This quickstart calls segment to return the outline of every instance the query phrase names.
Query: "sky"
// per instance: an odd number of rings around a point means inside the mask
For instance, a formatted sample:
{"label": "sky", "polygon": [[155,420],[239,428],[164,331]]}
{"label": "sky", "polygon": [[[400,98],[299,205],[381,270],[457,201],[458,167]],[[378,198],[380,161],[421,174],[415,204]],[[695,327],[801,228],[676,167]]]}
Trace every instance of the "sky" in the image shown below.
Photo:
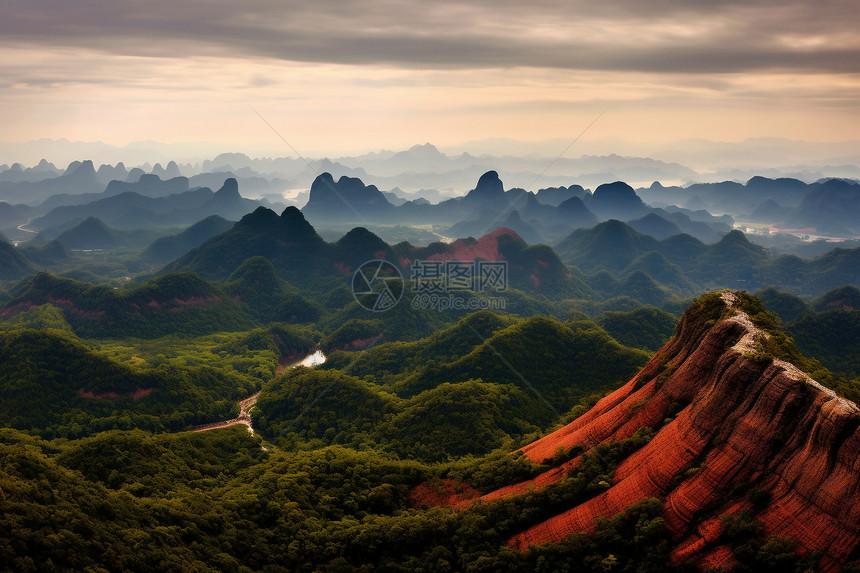
{"label": "sky", "polygon": [[541,0],[385,1],[87,0],[3,0],[0,13],[0,142],[19,142],[45,138],[125,144],[136,141],[207,142],[231,151],[271,149],[276,154],[334,155],[404,147],[429,141],[443,148],[492,137],[536,141],[583,136],[579,152],[588,153],[588,139],[617,139],[645,145],[694,138],[731,142],[753,137],[776,137],[815,142],[857,140],[860,133],[860,38],[854,1],[659,0],[551,1]]}

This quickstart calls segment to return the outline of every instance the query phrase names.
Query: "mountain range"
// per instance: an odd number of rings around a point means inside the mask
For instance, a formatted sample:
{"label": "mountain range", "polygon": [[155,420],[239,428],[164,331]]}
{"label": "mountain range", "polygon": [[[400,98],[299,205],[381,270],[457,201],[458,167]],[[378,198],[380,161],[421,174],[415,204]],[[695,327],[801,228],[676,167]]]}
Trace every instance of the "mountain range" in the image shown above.
{"label": "mountain range", "polygon": [[[215,188],[228,179],[236,180],[245,192],[282,200],[278,192],[297,187],[276,169],[315,171],[304,210],[313,224],[327,232],[331,226],[346,232],[344,225],[439,225],[450,236],[482,235],[504,225],[515,230],[528,241],[553,244],[577,228],[583,228],[608,219],[634,221],[653,213],[676,224],[680,230],[708,243],[720,238],[737,219],[766,230],[755,240],[769,246],[811,254],[809,249],[784,235],[768,236],[767,229],[846,238],[856,237],[859,230],[852,219],[860,187],[849,180],[826,179],[810,184],[791,178],[752,177],[746,182],[693,183],[684,187],[662,185],[659,181],[637,189],[619,181],[598,184],[593,192],[576,185],[544,187],[534,193],[515,186],[505,190],[498,171],[479,171],[470,176],[479,180],[470,192],[459,196],[454,188],[447,191],[449,199],[432,190],[431,180],[424,182],[425,197],[387,185],[381,171],[347,168],[331,160],[298,166],[294,160],[253,160],[241,154],[223,154],[204,164],[204,171],[184,178],[177,163],[128,170],[123,164],[101,165],[97,171],[91,161],[73,161],[62,174],[46,160],[29,170],[18,167],[0,172],[0,199],[0,223],[8,230],[32,219],[44,227],[93,216],[114,227],[126,229],[136,221],[141,227],[157,224],[152,214],[165,220],[191,224],[181,216],[161,217],[163,207],[140,203],[140,198],[126,193],[164,199],[203,187]],[[373,166],[383,161],[431,167],[451,160],[429,144],[401,152],[372,154],[365,157]],[[128,217],[110,216],[100,211],[107,206],[118,212],[132,212]],[[506,178],[519,179],[508,171],[517,161],[504,161]],[[238,209],[232,213],[209,213],[237,219],[244,213]],[[84,217],[74,209],[93,205]],[[117,196],[122,197],[106,204],[102,200]],[[656,231],[669,236],[671,228]],[[14,232],[15,240],[27,239]],[[200,170],[183,164],[182,169]],[[257,204],[276,206],[261,200]],[[467,154],[465,160],[478,160]]]}
{"label": "mountain range", "polygon": [[736,217],[754,223],[787,229],[805,228],[808,234],[829,234],[843,237],[856,235],[860,230],[854,221],[860,199],[860,186],[853,182],[833,179],[809,185],[794,179],[770,179],[755,176],[745,184],[730,182],[692,185],[686,188],[661,186],[658,182],[638,190],[621,181],[600,185],[592,193],[573,187],[548,189],[533,193],[517,188],[505,190],[497,172],[489,170],[480,177],[476,186],[464,196],[445,200],[436,204],[415,200],[401,200],[394,203],[374,185],[367,186],[358,179],[345,176],[336,181],[326,172],[315,180],[303,211],[314,224],[320,226],[351,224],[424,224],[455,223],[445,231],[452,236],[481,235],[503,225],[512,227],[531,242],[555,242],[577,228],[590,227],[596,222],[616,219],[635,223],[644,231],[663,238],[681,231],[705,241],[714,241],[729,231]]}
{"label": "mountain range", "polygon": [[[56,207],[29,222],[28,227],[37,231],[66,228],[72,223],[91,217],[96,217],[104,223],[113,227],[126,230],[191,224],[200,220],[201,216],[216,215],[229,219],[237,219],[257,206],[258,202],[246,199],[239,194],[237,180],[227,178],[220,189],[214,193],[206,187],[170,193],[178,189],[187,188],[188,182],[182,177],[163,182],[155,176],[143,176],[136,184],[109,185],[102,198],[82,205],[67,205]],[[136,191],[120,189],[136,189],[147,194]]]}
{"label": "mountain range", "polygon": [[[860,536],[860,516],[852,499],[860,480],[854,462],[860,453],[859,409],[855,404],[821,385],[788,361],[790,343],[766,343],[777,335],[756,324],[748,314],[762,311],[755,300],[727,291],[702,298],[684,314],[673,339],[631,380],[569,424],[519,450],[533,462],[550,462],[550,468],[537,477],[487,493],[435,498],[468,509],[478,495],[483,503],[525,495],[551,488],[607,445],[627,440],[644,431],[655,432],[646,445],[623,458],[612,477],[586,499],[552,508],[550,515],[508,538],[508,546],[520,552],[544,543],[560,543],[574,533],[595,533],[600,523],[636,503],[656,498],[662,501],[662,516],[673,538],[671,564],[692,563],[700,569],[741,566],[754,555],[738,551],[738,539],[727,533],[730,525],[743,521],[761,528],[756,535],[791,538],[802,551],[820,554],[819,570],[830,571],[855,558]],[[557,453],[572,450],[572,458],[558,462]],[[433,497],[422,491],[419,502],[426,505]],[[468,484],[461,484],[460,491],[469,492]]]}

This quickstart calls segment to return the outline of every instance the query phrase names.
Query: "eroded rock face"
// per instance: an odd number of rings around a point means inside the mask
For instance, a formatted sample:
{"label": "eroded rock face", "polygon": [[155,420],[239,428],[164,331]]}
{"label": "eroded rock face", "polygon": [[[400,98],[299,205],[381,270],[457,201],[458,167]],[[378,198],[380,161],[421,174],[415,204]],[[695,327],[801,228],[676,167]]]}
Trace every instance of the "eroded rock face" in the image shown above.
{"label": "eroded rock face", "polygon": [[[675,538],[674,562],[691,561],[704,568],[731,564],[732,554],[720,540],[720,516],[751,507],[749,500],[729,493],[740,484],[751,484],[770,493],[770,499],[755,517],[765,525],[765,534],[796,538],[802,551],[820,551],[822,571],[836,570],[851,557],[860,540],[860,409],[853,403],[839,397],[784,360],[758,360],[753,354],[765,333],[757,330],[746,314],[735,308],[730,317],[708,321],[692,307],[685,315],[673,339],[633,379],[569,425],[521,449],[533,461],[544,461],[562,448],[581,445],[586,451],[598,444],[630,438],[639,427],[659,427],[671,412],[683,407],[674,419],[662,426],[651,441],[619,464],[609,489],[585,503],[569,509],[510,538],[509,546],[522,550],[532,545],[558,541],[573,533],[593,531],[598,517],[608,518],[636,502],[653,496],[665,500],[664,516]],[[514,495],[561,480],[566,470],[580,463],[578,457],[530,481],[507,487],[482,497],[487,500]],[[729,292],[721,296],[729,308],[736,306],[737,298]]]}

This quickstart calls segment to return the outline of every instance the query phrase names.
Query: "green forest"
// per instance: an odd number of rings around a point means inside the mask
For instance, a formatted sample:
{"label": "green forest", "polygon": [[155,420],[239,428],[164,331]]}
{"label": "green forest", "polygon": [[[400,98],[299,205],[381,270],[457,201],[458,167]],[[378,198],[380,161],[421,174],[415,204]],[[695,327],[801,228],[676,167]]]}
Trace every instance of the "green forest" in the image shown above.
{"label": "green forest", "polygon": [[[360,309],[341,281],[311,276],[298,288],[264,259],[254,256],[223,278],[209,281],[189,271],[171,272],[118,286],[43,273],[5,286],[0,340],[0,571],[688,571],[692,565],[668,563],[673,541],[658,498],[644,500],[597,524],[596,531],[520,552],[505,545],[511,535],[605,491],[619,462],[645,445],[668,419],[628,439],[594,448],[556,484],[513,497],[471,505],[469,509],[423,506],[410,495],[420,484],[454,484],[483,494],[531,478],[580,453],[574,448],[540,465],[512,452],[578,417],[605,395],[630,380],[674,334],[681,314],[693,299],[670,298],[651,306],[628,296],[576,299],[511,289],[506,294],[512,304],[505,311],[416,311],[405,305],[375,315]],[[770,355],[787,358],[845,397],[860,399],[857,355],[860,290],[846,286],[810,300],[772,287],[745,298],[745,307],[759,326],[773,334]],[[726,517],[723,533],[743,571],[804,571],[815,564],[816,555],[798,555],[792,540],[765,536],[752,511]],[[262,392],[250,412],[253,434],[243,424],[197,433],[190,429],[240,416],[239,401]],[[324,352],[328,360],[315,368],[293,366],[315,350]],[[755,494],[737,491],[739,501]]]}

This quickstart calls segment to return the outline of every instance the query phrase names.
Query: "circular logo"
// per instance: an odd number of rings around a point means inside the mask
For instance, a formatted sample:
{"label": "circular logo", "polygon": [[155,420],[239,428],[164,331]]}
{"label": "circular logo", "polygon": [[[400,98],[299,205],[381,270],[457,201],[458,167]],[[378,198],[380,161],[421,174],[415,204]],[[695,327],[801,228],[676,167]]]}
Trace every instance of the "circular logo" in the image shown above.
{"label": "circular logo", "polygon": [[366,309],[375,312],[381,312],[389,310],[397,304],[403,295],[404,287],[402,275],[397,267],[388,261],[380,259],[375,259],[363,263],[356,271],[353,276],[351,285],[353,294],[357,302]]}

